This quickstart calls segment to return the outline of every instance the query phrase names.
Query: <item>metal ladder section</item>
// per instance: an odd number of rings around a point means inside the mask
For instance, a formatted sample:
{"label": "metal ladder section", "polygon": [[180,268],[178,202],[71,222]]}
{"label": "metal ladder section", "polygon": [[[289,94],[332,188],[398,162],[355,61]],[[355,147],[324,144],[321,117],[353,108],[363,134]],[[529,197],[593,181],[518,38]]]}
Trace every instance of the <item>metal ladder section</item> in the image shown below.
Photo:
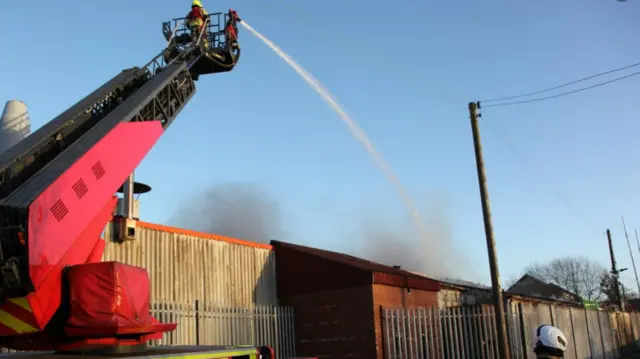
{"label": "metal ladder section", "polygon": [[[3,289],[12,295],[19,295],[32,290],[28,276],[28,221],[30,204],[79,159],[121,122],[138,121],[160,121],[164,130],[169,126],[195,93],[196,88],[188,68],[197,60],[198,56],[192,57],[190,62],[185,61],[193,49],[189,49],[169,63],[165,62],[161,52],[143,67],[126,70],[46,125],[38,132],[34,133],[8,151],[7,155],[0,156],[0,229],[0,266],[21,279],[16,282],[5,280]],[[12,265],[5,262],[11,259]]]}

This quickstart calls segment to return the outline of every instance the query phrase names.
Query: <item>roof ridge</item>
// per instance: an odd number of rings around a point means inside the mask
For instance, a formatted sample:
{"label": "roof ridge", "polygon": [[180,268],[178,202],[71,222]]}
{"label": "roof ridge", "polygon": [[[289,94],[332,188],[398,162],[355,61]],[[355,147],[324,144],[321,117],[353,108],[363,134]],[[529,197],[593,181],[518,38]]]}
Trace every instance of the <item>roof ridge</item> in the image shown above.
{"label": "roof ridge", "polygon": [[[415,273],[406,269],[399,268],[370,260],[365,258],[355,256],[350,254],[318,248],[287,242],[276,240],[271,240],[270,243],[273,246],[279,245],[296,248],[307,251],[316,252],[311,254],[323,254],[335,256],[334,260],[338,260],[344,264],[354,267],[363,269],[361,265],[352,262],[358,262],[362,264],[366,263],[372,267],[366,269],[376,272],[400,275],[408,277],[417,277],[437,281],[434,279],[419,273]],[[378,269],[374,269],[373,267],[378,267]]]}

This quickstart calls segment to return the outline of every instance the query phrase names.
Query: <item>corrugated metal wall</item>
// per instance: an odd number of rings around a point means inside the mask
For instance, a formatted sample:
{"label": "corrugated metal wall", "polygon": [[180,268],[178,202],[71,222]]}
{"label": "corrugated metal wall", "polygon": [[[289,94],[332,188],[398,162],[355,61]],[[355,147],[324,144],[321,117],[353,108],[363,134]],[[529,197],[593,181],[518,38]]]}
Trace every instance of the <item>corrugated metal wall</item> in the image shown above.
{"label": "corrugated metal wall", "polygon": [[197,300],[214,305],[234,307],[250,307],[255,304],[264,305],[277,304],[275,268],[275,254],[265,245],[241,244],[223,240],[216,240],[217,237],[150,224],[140,223],[137,230],[137,240],[120,244],[110,241],[112,231],[109,225],[105,231],[106,247],[103,261],[117,261],[146,268],[151,278],[153,302],[174,302],[190,304]]}
{"label": "corrugated metal wall", "polygon": [[[492,306],[475,307],[439,308],[386,308],[382,310],[385,359],[408,359],[429,357],[441,359],[456,358],[472,358],[499,359],[497,349],[497,333],[495,327],[495,314]],[[533,351],[532,335],[537,327],[543,324],[552,324],[563,331],[569,342],[564,358],[569,359],[613,359],[626,357],[640,348],[640,332],[634,329],[640,326],[640,313],[616,313],[559,305],[554,307],[554,323],[542,319],[551,315],[540,315],[545,310],[549,311],[551,307],[541,306],[535,310],[528,311],[522,306],[511,306],[506,318],[512,359],[532,359],[536,357]]]}

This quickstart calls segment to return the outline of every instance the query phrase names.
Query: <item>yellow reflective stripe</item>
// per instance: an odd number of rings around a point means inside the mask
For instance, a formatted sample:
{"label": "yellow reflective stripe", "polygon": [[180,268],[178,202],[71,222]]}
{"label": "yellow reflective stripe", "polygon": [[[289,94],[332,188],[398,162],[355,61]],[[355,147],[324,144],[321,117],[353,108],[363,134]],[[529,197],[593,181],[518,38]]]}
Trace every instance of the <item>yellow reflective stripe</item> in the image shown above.
{"label": "yellow reflective stripe", "polygon": [[20,297],[22,298],[10,298],[7,300],[19,306],[27,311],[31,313],[33,311],[32,310],[26,298],[24,297]]}
{"label": "yellow reflective stripe", "polygon": [[0,310],[0,323],[20,334],[25,333],[31,333],[38,332],[39,330],[26,323],[11,315],[4,310]]}
{"label": "yellow reflective stripe", "polygon": [[253,349],[245,351],[225,351],[217,353],[215,352],[206,353],[188,354],[182,354],[166,356],[165,355],[155,356],[151,356],[148,358],[169,359],[231,359],[237,356],[244,356],[249,355],[250,359],[257,359],[256,349]]}

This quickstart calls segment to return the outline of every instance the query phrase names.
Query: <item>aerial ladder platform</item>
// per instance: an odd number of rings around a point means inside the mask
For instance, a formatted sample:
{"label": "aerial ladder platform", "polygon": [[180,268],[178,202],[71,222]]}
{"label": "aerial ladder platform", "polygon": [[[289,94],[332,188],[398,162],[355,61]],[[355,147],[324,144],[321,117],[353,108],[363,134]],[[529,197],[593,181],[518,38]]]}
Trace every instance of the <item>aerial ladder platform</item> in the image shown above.
{"label": "aerial ladder platform", "polygon": [[[211,13],[197,36],[183,26],[184,19],[176,19],[163,23],[163,33],[167,42],[166,48],[143,66],[124,70],[36,131],[0,155],[0,346],[25,352],[7,354],[0,357],[23,358],[182,358],[202,359],[225,358],[274,358],[271,347],[148,347],[148,341],[162,339],[162,334],[175,329],[177,324],[157,322],[149,313],[149,280],[147,270],[114,262],[101,262],[105,244],[100,236],[107,223],[112,221],[117,199],[116,192],[176,118],[196,92],[195,82],[202,75],[232,71],[239,59],[240,49],[237,40],[237,12],[231,10],[227,13]],[[136,235],[125,228],[121,233],[123,238]]]}

